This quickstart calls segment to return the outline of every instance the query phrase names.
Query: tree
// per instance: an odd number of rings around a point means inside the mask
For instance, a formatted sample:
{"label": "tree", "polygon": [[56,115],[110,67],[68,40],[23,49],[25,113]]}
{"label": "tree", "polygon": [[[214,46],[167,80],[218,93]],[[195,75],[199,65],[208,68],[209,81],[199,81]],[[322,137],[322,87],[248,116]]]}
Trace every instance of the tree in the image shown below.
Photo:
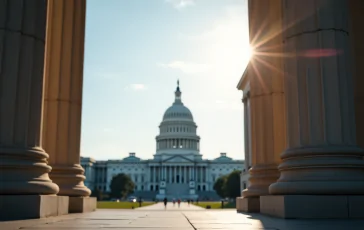
{"label": "tree", "polygon": [[133,193],[134,191],[135,184],[134,183],[129,176],[123,173],[113,176],[110,186],[111,193],[110,191],[110,197],[115,198],[120,198],[124,199],[129,195]]}
{"label": "tree", "polygon": [[224,188],[227,177],[226,176],[222,176],[218,178],[214,184],[213,188],[216,192],[221,198],[225,198],[225,193]]}
{"label": "tree", "polygon": [[92,191],[91,196],[92,197],[96,197],[98,201],[101,200],[102,200],[102,198],[103,194],[101,190],[97,188],[96,188]]}
{"label": "tree", "polygon": [[240,176],[241,172],[238,170],[234,170],[236,171],[231,172],[226,178],[224,186],[223,185],[224,194],[226,197],[233,198],[239,197],[241,195],[240,186]]}

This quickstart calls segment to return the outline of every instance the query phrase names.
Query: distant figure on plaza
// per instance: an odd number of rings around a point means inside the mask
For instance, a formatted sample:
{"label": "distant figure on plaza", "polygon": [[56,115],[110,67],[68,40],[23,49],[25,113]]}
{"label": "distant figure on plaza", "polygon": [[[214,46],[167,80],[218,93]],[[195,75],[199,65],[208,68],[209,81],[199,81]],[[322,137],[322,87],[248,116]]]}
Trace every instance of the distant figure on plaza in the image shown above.
{"label": "distant figure on plaza", "polygon": [[139,197],[139,207],[142,207],[142,197]]}
{"label": "distant figure on plaza", "polygon": [[165,210],[166,208],[167,202],[167,198],[164,198],[163,203],[164,201]]}
{"label": "distant figure on plaza", "polygon": [[175,202],[176,202],[174,198],[172,201],[173,202],[173,206],[175,206]]}
{"label": "distant figure on plaza", "polygon": [[178,201],[178,207],[180,207],[181,200],[179,198]]}
{"label": "distant figure on plaza", "polygon": [[190,200],[189,199],[187,201],[189,207],[190,203]]}

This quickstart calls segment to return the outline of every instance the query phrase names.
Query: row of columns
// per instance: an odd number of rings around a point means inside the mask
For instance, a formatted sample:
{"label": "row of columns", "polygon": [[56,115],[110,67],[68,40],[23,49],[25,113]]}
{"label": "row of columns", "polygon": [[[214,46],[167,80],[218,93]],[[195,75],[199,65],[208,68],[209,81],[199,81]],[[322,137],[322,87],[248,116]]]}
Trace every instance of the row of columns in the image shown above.
{"label": "row of columns", "polygon": [[89,196],[91,192],[84,184],[84,171],[80,164],[80,147],[83,66],[86,0],[68,1],[51,0],[45,1],[0,1],[0,11],[3,18],[0,22],[0,72],[0,112],[0,195],[20,195],[24,194],[76,196],[80,197]]}
{"label": "row of columns", "polygon": [[276,195],[364,195],[364,150],[358,146],[357,137],[358,133],[363,133],[363,126],[358,127],[360,117],[354,115],[363,112],[359,104],[354,104],[354,88],[353,81],[361,82],[358,74],[353,76],[352,69],[358,69],[351,62],[352,58],[351,53],[360,42],[355,43],[351,35],[351,31],[363,34],[352,24],[349,28],[349,6],[352,13],[361,3],[356,0],[356,5],[347,1],[313,1],[304,2],[297,0],[249,0],[250,40],[255,52],[246,70],[250,84],[249,97],[243,99],[245,107],[249,101],[250,108],[251,140],[252,167],[250,173],[249,187],[242,192],[244,198],[264,198],[265,212],[276,215],[298,215],[294,218],[299,218],[301,214],[277,214],[270,202]]}
{"label": "row of columns", "polygon": [[157,143],[157,149],[170,149],[177,148],[188,149],[192,149],[199,150],[199,144],[198,140],[190,139],[179,139],[175,138],[177,139],[168,139],[158,140]]}
{"label": "row of columns", "polygon": [[[208,182],[209,181],[209,177],[208,168],[205,166],[154,166],[150,166],[150,181],[153,183],[157,183],[162,180],[166,181],[168,183],[189,183],[189,181],[194,181],[198,183]],[[178,181],[177,179],[177,175],[179,179]]]}

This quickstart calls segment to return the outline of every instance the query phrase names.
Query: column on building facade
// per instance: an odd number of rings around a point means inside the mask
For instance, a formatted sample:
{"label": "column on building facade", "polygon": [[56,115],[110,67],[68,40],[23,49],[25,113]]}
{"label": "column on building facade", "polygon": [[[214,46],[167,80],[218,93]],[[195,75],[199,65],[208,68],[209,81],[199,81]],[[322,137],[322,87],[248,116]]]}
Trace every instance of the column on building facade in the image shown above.
{"label": "column on building facade", "polygon": [[181,170],[182,166],[178,166],[179,182],[179,183],[183,182],[181,181],[182,177],[182,172],[181,174],[182,170],[181,172],[182,168]]}
{"label": "column on building facade", "polygon": [[199,166],[196,166],[195,169],[195,178],[196,182],[200,183],[199,182]]}
{"label": "column on building facade", "polygon": [[156,175],[157,171],[156,173],[156,166],[153,166],[153,182],[156,183],[157,182]]}
{"label": "column on building facade", "polygon": [[176,184],[177,182],[177,166],[176,165],[172,167],[174,167],[174,180]]}
{"label": "column on building facade", "polygon": [[196,181],[196,167],[198,166],[194,165],[192,168],[192,176],[194,181]]}
{"label": "column on building facade", "polygon": [[207,182],[206,180],[207,184],[207,191],[209,191],[212,184],[211,181],[211,177],[210,179],[211,176],[210,175],[211,171],[210,173],[210,167],[208,166],[206,167],[207,177]]}
{"label": "column on building facade", "polygon": [[[251,211],[259,211],[259,196],[269,194],[269,186],[276,181],[279,176],[277,166],[280,161],[279,156],[285,147],[285,125],[282,60],[273,55],[263,55],[262,53],[266,52],[281,53],[282,49],[281,42],[282,23],[280,14],[282,6],[281,0],[275,0],[267,2],[263,0],[253,1],[249,0],[249,11],[250,41],[255,50],[255,54],[251,59],[245,73],[249,76],[251,102],[251,117],[252,133],[251,131],[253,158],[253,165],[250,171],[250,184],[248,188],[243,191],[243,197],[248,198],[256,198],[255,206]],[[264,23],[268,21],[271,23]]]}
{"label": "column on building facade", "polygon": [[162,167],[160,164],[158,167],[158,174],[157,174],[159,179],[158,182],[160,182],[162,178],[163,174],[162,176]]}
{"label": "column on building facade", "polygon": [[204,169],[205,176],[204,179],[205,177],[204,182],[207,183],[208,182],[208,178],[207,175],[208,177],[207,170],[207,166],[205,166]]}
{"label": "column on building facade", "polygon": [[173,178],[172,172],[172,168],[173,167],[169,166],[169,177],[168,182],[171,183],[172,183],[172,176]]}
{"label": "column on building facade", "polygon": [[82,109],[82,94],[85,22],[86,0],[72,1],[68,1],[48,0],[48,10],[45,61],[45,85],[45,89],[43,123],[43,143],[45,150],[49,153],[50,157],[49,162],[53,169],[50,174],[51,179],[60,187],[59,195],[84,197],[90,195],[91,191],[84,184],[85,177],[84,170],[80,164],[81,115]]}
{"label": "column on building facade", "polygon": [[[59,190],[58,186],[50,180],[48,173],[51,171],[51,167],[47,164],[48,154],[42,149],[41,140],[43,101],[43,81],[44,53],[46,18],[46,1],[23,1],[14,2],[6,1],[0,1],[1,16],[0,25],[1,31],[0,48],[0,61],[1,65],[0,78],[0,90],[1,94],[0,101],[0,178],[0,194],[11,195],[34,194],[42,195],[57,194]],[[0,208],[0,215],[5,214],[6,210]],[[6,197],[0,197],[5,201]]]}
{"label": "column on building facade", "polygon": [[184,183],[187,183],[188,179],[187,178],[187,166],[184,166]]}
{"label": "column on building facade", "polygon": [[[308,2],[312,7],[303,6],[300,1],[285,1],[291,12],[283,11],[283,26],[289,28],[284,34],[284,53],[294,54],[294,58],[288,58],[284,60],[286,109],[287,117],[287,148],[281,155],[282,162],[279,166],[280,174],[278,181],[270,186],[269,190],[271,194],[287,197],[293,195],[306,195],[304,199],[294,199],[294,205],[308,207],[314,211],[310,215],[314,217],[328,216],[332,215],[364,217],[362,209],[357,201],[364,199],[364,173],[363,149],[358,147],[356,141],[356,124],[354,104],[352,68],[350,46],[350,36],[348,22],[349,13],[348,8],[349,1],[327,1],[323,4],[313,6],[313,1]],[[269,196],[265,198],[268,203],[272,200],[282,199],[281,196]],[[297,212],[293,218],[306,217],[308,213]],[[284,215],[290,215],[289,206],[282,205],[285,209]],[[299,22],[291,25],[292,20]],[[331,199],[332,195],[335,195],[335,199]],[[340,199],[343,205],[338,204]],[[268,208],[265,212],[270,213]],[[342,211],[339,215],[337,210]],[[305,208],[305,212],[309,209]]]}

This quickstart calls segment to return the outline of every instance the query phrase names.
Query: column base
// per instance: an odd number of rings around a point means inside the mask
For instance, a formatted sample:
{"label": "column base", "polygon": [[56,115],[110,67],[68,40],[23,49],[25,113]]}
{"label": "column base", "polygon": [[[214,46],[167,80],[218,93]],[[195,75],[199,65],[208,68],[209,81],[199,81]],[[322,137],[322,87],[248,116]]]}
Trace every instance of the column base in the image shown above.
{"label": "column base", "polygon": [[69,201],[68,197],[63,196],[49,195],[0,195],[0,220],[14,220],[31,219],[48,217],[61,215],[68,214],[68,205]]}
{"label": "column base", "polygon": [[69,213],[82,213],[95,211],[97,207],[97,198],[95,197],[70,197],[69,200]]}
{"label": "column base", "polygon": [[258,197],[239,197],[237,198],[236,199],[236,204],[237,212],[241,212],[256,213],[260,212],[260,198]]}
{"label": "column base", "polygon": [[54,182],[59,186],[59,190],[58,195],[74,197],[87,197],[91,195],[91,191],[84,184],[84,180],[86,179],[84,175],[84,169],[78,164],[71,165],[63,166],[56,165],[52,166],[52,171],[50,172],[50,176],[53,182]]}
{"label": "column base", "polygon": [[344,195],[269,195],[260,197],[260,213],[277,217],[289,219],[298,219],[339,218],[343,219],[352,218],[364,218],[364,212],[361,210],[364,206],[364,195],[357,195],[359,196],[351,195],[350,196]]}

